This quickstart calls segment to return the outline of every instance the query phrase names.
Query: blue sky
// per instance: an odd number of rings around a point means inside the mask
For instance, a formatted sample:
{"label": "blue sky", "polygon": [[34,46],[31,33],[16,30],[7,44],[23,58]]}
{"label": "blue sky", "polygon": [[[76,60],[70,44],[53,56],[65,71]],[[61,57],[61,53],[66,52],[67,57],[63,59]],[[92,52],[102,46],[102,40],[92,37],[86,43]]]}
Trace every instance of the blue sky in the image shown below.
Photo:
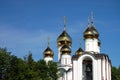
{"label": "blue sky", "polygon": [[[54,60],[57,61],[57,44],[56,40],[63,30],[63,16],[66,16],[67,20],[67,31],[72,38],[73,42],[72,47],[72,55],[74,54],[76,50],[80,47],[80,38],[83,38],[83,33],[87,26],[88,20],[87,22],[88,15],[89,17],[92,10],[94,13],[95,21],[94,19],[95,25],[100,34],[101,46],[101,52],[109,55],[110,58],[113,66],[119,66],[120,64],[120,41],[120,11],[120,4],[119,6],[120,1],[118,0],[0,0],[0,47],[7,47],[8,51],[13,52],[11,53],[15,55],[22,58],[27,55],[28,55],[29,51],[33,53],[33,57],[36,61],[43,58],[43,51],[46,49],[47,45],[47,38],[49,35],[50,39],[50,44],[51,48],[54,52]],[[84,41],[82,41],[82,46],[84,49]]]}

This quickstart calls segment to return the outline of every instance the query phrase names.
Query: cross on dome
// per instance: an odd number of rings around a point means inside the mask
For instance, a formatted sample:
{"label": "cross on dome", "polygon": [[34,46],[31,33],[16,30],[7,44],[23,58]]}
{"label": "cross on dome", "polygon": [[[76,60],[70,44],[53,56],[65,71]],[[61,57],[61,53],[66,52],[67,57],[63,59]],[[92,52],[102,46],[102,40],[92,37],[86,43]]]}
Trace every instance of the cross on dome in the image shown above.
{"label": "cross on dome", "polygon": [[66,16],[64,16],[64,30],[66,30]]}

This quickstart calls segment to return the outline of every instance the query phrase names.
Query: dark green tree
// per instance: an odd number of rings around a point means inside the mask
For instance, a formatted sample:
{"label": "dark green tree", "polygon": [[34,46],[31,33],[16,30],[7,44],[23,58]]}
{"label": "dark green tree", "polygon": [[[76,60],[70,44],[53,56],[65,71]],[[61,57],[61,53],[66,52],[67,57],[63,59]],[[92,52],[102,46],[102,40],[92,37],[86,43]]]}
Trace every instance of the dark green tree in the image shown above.
{"label": "dark green tree", "polygon": [[52,61],[50,61],[47,63],[43,60],[39,60],[37,63],[37,67],[36,65],[37,69],[36,67],[38,74],[42,80],[57,80],[58,76],[57,72],[58,73],[57,63]]}
{"label": "dark green tree", "polygon": [[114,67],[112,67],[112,80],[120,80],[120,65],[118,68]]}
{"label": "dark green tree", "polygon": [[0,48],[0,80],[8,80],[10,67],[10,55],[11,53],[6,51],[8,50],[5,48]]}
{"label": "dark green tree", "polygon": [[11,52],[8,52],[6,48],[0,48],[0,80],[57,80],[58,76],[57,74],[58,70],[57,67],[57,63],[51,61],[47,63],[43,60],[35,61],[34,60],[32,56],[32,53],[28,53],[30,54],[26,57],[24,57],[24,60],[14,55],[11,55]]}
{"label": "dark green tree", "polygon": [[28,71],[27,70],[28,68],[25,62],[21,59],[16,57],[17,56],[12,56],[11,59],[10,63],[11,65],[10,72],[9,70],[10,75],[10,79],[8,80],[27,80],[26,77]]}
{"label": "dark green tree", "polygon": [[45,61],[44,60],[40,60],[37,62],[36,69],[38,73],[38,77],[39,76],[41,80],[49,80],[49,78],[47,74],[48,72],[48,66],[47,66]]}
{"label": "dark green tree", "polygon": [[32,56],[32,53],[30,51],[29,54],[26,59],[26,61],[25,61],[28,67],[27,72],[28,70],[27,74],[26,78],[27,76],[27,79],[32,80],[37,80],[38,73],[37,72],[35,68],[36,68],[35,65],[36,67],[36,62],[34,60]]}
{"label": "dark green tree", "polygon": [[27,68],[26,70],[27,66],[23,60],[19,58],[15,57],[17,56],[11,55],[10,51],[9,53],[6,48],[0,48],[0,80],[27,80],[25,76],[26,76],[27,72]]}
{"label": "dark green tree", "polygon": [[57,72],[58,74],[58,70],[57,63],[52,61],[49,61],[47,65],[48,67],[48,75],[50,79],[51,80],[57,80],[58,76]]}

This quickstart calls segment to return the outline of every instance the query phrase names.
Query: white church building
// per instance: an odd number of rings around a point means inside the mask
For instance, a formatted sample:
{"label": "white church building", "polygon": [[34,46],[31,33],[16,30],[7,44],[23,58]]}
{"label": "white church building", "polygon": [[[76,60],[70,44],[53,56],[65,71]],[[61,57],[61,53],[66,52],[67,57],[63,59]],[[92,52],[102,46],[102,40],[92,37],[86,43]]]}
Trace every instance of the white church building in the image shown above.
{"label": "white church building", "polygon": [[[83,33],[85,49],[84,51],[81,47],[74,53],[75,54],[71,56],[72,43],[72,39],[68,33],[67,34],[66,27],[66,21],[64,18],[64,28],[63,32],[59,35],[57,39],[58,53],[58,68],[60,69],[60,73],[61,75],[58,80],[111,80],[111,62],[108,56],[108,55],[101,53],[100,49],[101,45],[100,39],[99,38],[99,34],[95,27],[93,17],[93,15],[91,15],[91,21],[88,17],[88,25],[86,29]],[[54,53],[53,52],[50,48],[49,43],[48,46],[44,52],[43,51],[44,56],[44,60],[47,62],[53,60]]]}

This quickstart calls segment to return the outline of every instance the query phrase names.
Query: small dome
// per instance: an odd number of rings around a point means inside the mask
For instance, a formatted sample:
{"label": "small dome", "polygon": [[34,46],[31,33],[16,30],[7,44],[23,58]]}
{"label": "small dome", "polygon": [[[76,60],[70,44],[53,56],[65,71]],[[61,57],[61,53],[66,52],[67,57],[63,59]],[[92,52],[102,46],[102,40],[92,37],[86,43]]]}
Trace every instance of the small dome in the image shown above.
{"label": "small dome", "polygon": [[71,48],[70,50],[69,46],[65,45],[61,48],[61,51],[60,49],[61,54],[70,54],[71,52]]}
{"label": "small dome", "polygon": [[91,29],[93,33],[95,38],[98,38],[99,37],[99,33],[98,32],[93,25],[92,27],[91,25]]}
{"label": "small dome", "polygon": [[53,57],[54,53],[50,48],[49,46],[48,46],[43,53],[44,57]]}
{"label": "small dome", "polygon": [[71,46],[72,42],[72,39],[71,38],[66,31],[65,29],[62,33],[63,34],[59,34],[61,35],[57,38],[58,47],[59,46],[66,44],[70,46]]}
{"label": "small dome", "polygon": [[89,27],[85,30],[84,34],[84,38],[93,38],[94,37],[93,32],[91,29],[91,27]]}
{"label": "small dome", "polygon": [[76,51],[75,55],[79,55],[83,53],[84,52],[82,48],[81,47]]}

